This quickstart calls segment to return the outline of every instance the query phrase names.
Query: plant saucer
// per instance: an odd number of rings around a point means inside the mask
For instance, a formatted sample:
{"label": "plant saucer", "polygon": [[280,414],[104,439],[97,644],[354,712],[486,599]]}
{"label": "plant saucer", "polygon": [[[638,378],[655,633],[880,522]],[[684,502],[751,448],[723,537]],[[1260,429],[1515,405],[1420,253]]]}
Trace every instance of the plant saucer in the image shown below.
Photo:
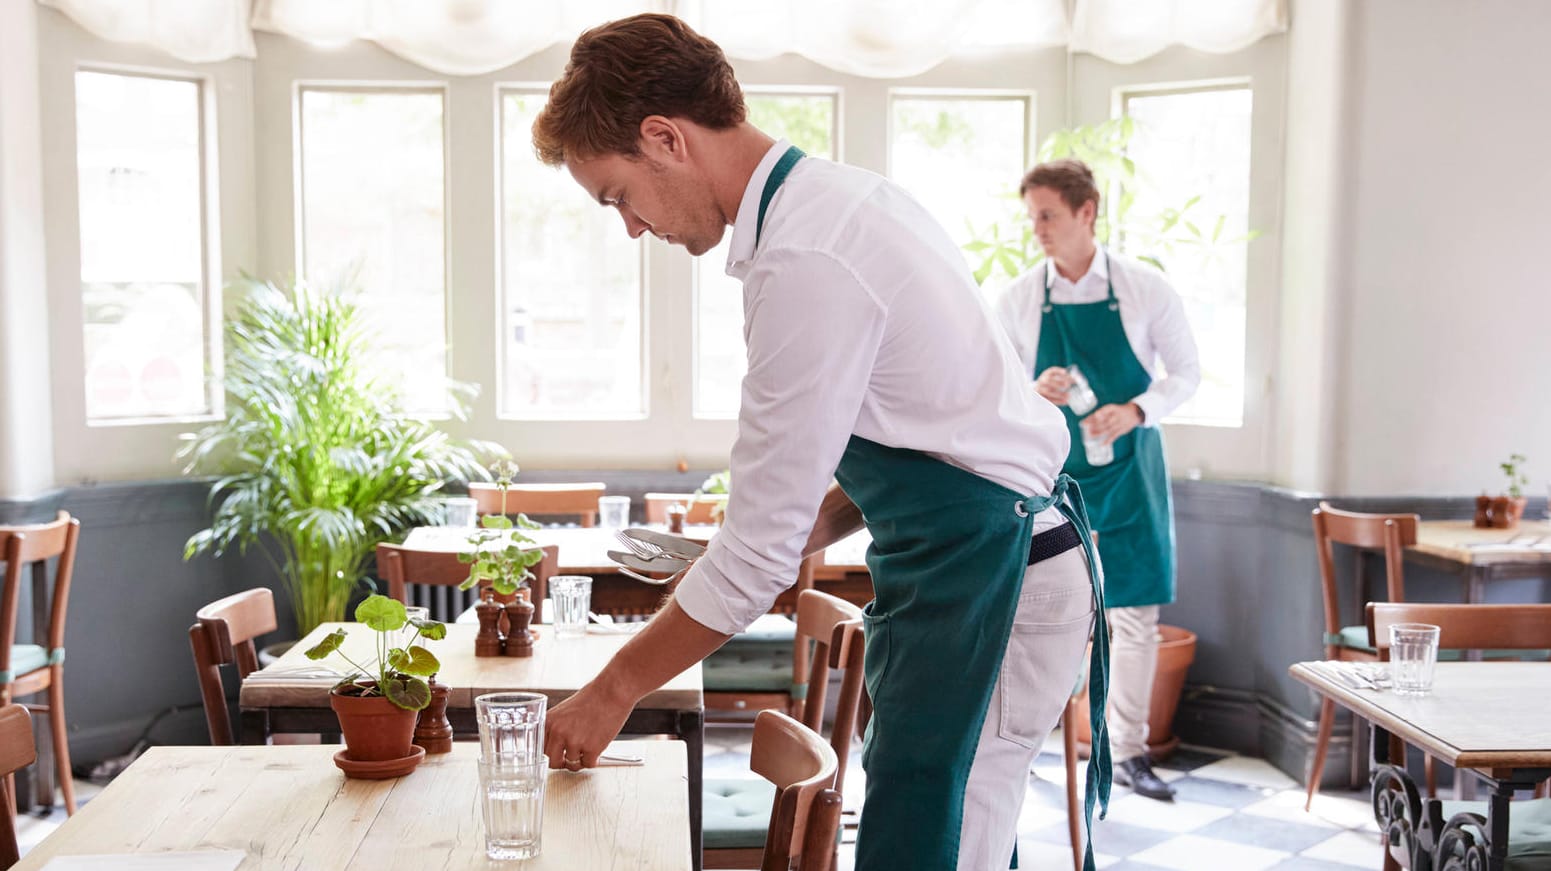
{"label": "plant saucer", "polygon": [[334,762],[348,777],[360,779],[389,779],[406,775],[415,769],[425,757],[426,751],[424,747],[412,744],[412,752],[406,756],[388,760],[370,761],[357,761],[348,757],[348,748],[338,751],[333,757]]}

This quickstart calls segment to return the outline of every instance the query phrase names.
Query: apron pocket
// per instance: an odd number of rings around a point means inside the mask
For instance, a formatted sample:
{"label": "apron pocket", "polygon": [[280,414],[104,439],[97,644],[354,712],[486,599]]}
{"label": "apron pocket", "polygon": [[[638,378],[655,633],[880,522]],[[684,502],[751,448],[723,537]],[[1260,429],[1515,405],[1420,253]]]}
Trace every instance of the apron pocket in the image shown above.
{"label": "apron pocket", "polygon": [[1039,603],[1053,620],[1049,622],[1014,621],[1000,676],[1001,702],[999,736],[1030,750],[1037,750],[1056,723],[1075,683],[1094,620],[1092,589],[1072,589],[1067,596],[1042,597]]}

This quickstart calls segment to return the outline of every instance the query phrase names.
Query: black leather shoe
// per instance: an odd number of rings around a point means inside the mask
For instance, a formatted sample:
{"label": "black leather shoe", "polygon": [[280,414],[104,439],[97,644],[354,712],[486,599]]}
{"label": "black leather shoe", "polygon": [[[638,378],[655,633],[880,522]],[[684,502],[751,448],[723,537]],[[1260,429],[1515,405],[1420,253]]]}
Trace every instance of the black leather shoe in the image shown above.
{"label": "black leather shoe", "polygon": [[1132,788],[1133,792],[1148,798],[1163,801],[1172,801],[1175,794],[1173,788],[1159,778],[1154,772],[1146,755],[1141,755],[1121,762],[1113,769],[1113,779],[1115,783]]}

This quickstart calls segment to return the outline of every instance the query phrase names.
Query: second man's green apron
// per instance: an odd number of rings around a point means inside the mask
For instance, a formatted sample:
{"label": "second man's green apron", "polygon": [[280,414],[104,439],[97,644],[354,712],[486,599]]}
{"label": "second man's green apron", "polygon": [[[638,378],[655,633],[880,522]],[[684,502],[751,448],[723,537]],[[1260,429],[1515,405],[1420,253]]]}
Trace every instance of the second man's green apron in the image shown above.
{"label": "second man's green apron", "polygon": [[[1098,547],[1104,571],[1105,606],[1132,607],[1173,603],[1175,595],[1174,532],[1170,490],[1159,426],[1140,426],[1113,442],[1113,461],[1100,467],[1089,464],[1083,447],[1079,418],[1062,406],[1073,444],[1063,471],[1077,480],[1086,498],[1091,525],[1098,533]],[[1080,366],[1097,398],[1098,406],[1128,403],[1151,387],[1152,379],[1134,354],[1123,326],[1111,273],[1105,301],[1079,304],[1053,304],[1050,300],[1051,268],[1048,263],[1034,378],[1051,367]],[[1108,256],[1101,249],[1095,256]]]}
{"label": "second man's green apron", "polygon": [[[862,755],[867,784],[856,861],[857,870],[953,869],[957,863],[965,790],[985,716],[1006,651],[1028,561],[1036,514],[1054,505],[1075,525],[1090,566],[1097,610],[1090,664],[1091,723],[1094,750],[1087,777],[1086,816],[1090,824],[1095,804],[1107,806],[1112,770],[1104,715],[1108,680],[1108,638],[1104,618],[1104,598],[1081,492],[1064,474],[1049,497],[1030,497],[916,451],[885,446],[853,435],[835,473],[843,489],[860,509],[874,541],[866,557],[876,596],[866,609],[865,678],[874,709]],[[764,186],[756,245],[767,206],[801,153],[794,146],[780,159]],[[1069,684],[1039,689],[1065,694]],[[1086,867],[1093,869],[1091,838]]]}

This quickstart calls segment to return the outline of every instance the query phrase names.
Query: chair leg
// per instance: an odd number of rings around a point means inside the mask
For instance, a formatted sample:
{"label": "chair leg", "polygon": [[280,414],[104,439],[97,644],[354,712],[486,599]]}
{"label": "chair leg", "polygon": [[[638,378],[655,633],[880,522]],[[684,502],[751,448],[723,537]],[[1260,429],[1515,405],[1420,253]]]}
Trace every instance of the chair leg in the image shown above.
{"label": "chair leg", "polygon": [[7,775],[0,779],[0,801],[5,805],[0,810],[0,868],[9,868],[20,860],[15,828],[14,777]]}
{"label": "chair leg", "polygon": [[67,726],[64,713],[62,680],[60,675],[55,674],[48,689],[49,699],[49,710],[48,714],[59,786],[63,797],[67,815],[73,815],[76,810],[76,804],[68,743]]}
{"label": "chair leg", "polygon": [[1079,825],[1080,807],[1078,800],[1077,777],[1077,706],[1073,700],[1069,699],[1062,716],[1063,748],[1068,825],[1074,871],[1082,871],[1084,855],[1083,834]]}
{"label": "chair leg", "polygon": [[[1424,753],[1424,776],[1428,798],[1433,799],[1437,797],[1437,775],[1433,756]],[[1456,773],[1456,785],[1459,781],[1459,775]]]}
{"label": "chair leg", "polygon": [[1309,811],[1320,782],[1328,753],[1328,745],[1333,731],[1334,709],[1334,701],[1328,698],[1322,698],[1315,752],[1308,780],[1305,812]]}

